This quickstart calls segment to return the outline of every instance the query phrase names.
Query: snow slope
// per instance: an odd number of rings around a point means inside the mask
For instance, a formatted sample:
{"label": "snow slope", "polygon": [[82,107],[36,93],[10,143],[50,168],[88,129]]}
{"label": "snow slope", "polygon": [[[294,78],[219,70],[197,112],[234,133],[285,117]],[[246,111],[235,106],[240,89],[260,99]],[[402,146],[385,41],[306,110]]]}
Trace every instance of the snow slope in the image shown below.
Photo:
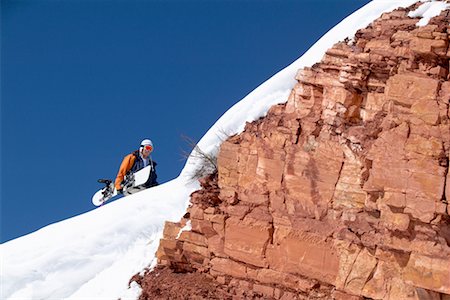
{"label": "snow slope", "polygon": [[[165,221],[178,221],[184,213],[189,203],[189,194],[199,188],[198,183],[189,180],[189,175],[196,171],[200,162],[199,158],[190,157],[178,178],[162,185],[113,202],[84,214],[45,227],[35,232],[0,245],[1,271],[0,299],[136,299],[141,290],[135,285],[128,289],[128,282],[132,275],[155,263],[155,254]],[[299,59],[275,75],[253,91],[231,108],[212,126],[199,143],[199,147],[205,152],[212,155],[216,154],[224,136],[242,132],[246,122],[252,121],[264,116],[272,105],[285,102],[295,82],[294,78],[298,69],[311,65],[320,60],[327,49],[340,40],[353,36],[357,29],[365,27],[384,12],[413,4],[416,0],[374,0],[344,20],[325,35]],[[418,25],[425,25],[430,18],[450,6],[442,1],[434,1],[425,4],[410,15],[416,17],[423,17]]]}
{"label": "snow slope", "polygon": [[23,299],[92,299],[92,297],[108,299],[117,299],[126,289],[130,276],[140,271],[151,263],[163,230],[164,220],[178,221],[185,211],[191,192],[198,188],[197,184],[187,184],[183,177],[177,179],[156,187],[116,201],[87,213],[53,224],[33,233],[11,241],[2,245],[2,298]]}

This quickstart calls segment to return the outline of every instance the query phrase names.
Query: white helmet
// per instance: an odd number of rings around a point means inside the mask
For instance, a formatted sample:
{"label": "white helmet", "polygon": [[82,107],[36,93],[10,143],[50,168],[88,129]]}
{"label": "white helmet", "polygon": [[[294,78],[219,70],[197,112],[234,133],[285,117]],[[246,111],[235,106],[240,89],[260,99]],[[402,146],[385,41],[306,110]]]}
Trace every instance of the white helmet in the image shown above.
{"label": "white helmet", "polygon": [[141,142],[141,146],[144,146],[149,145],[153,147],[153,144],[151,140],[149,139],[145,139]]}

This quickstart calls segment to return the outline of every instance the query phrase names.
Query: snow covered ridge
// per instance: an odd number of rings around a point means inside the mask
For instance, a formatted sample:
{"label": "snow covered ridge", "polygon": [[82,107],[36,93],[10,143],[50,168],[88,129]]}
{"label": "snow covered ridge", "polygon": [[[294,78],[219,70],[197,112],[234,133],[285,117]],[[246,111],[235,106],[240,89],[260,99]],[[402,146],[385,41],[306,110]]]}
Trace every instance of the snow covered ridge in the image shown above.
{"label": "snow covered ridge", "polygon": [[[409,16],[413,18],[422,18],[418,21],[417,26],[425,26],[432,17],[439,15],[441,11],[450,8],[450,4],[444,1],[422,0],[374,0],[345,19],[329,31],[312,46],[307,52],[294,62],[259,86],[227,111],[208,131],[198,144],[199,148],[204,152],[212,156],[216,156],[225,135],[230,136],[241,133],[244,129],[246,122],[251,122],[265,116],[271,106],[286,102],[290,93],[296,82],[295,77],[298,70],[305,67],[309,67],[321,60],[327,49],[331,48],[334,44],[347,38],[352,38],[359,29],[366,27],[383,13],[402,7],[406,8],[417,2],[425,2],[416,11],[410,12]],[[195,173],[195,166],[200,163],[197,157],[191,157],[182,172],[182,176]]]}
{"label": "snow covered ridge", "polygon": [[[141,290],[135,285],[128,289],[128,282],[132,275],[155,263],[155,254],[166,220],[176,222],[184,214],[189,203],[189,195],[199,187],[198,183],[190,182],[188,176],[197,166],[196,158],[190,158],[179,177],[174,180],[159,186],[111,203],[87,213],[46,227],[33,233],[0,245],[1,271],[0,299],[136,299]],[[246,122],[251,122],[265,115],[271,106],[286,101],[291,90],[296,82],[294,78],[298,69],[312,65],[321,59],[326,50],[337,42],[353,36],[357,29],[365,27],[384,12],[414,4],[416,0],[374,0],[344,20],[325,35],[299,59],[264,83],[240,101],[223,115],[201,140],[199,145],[202,150],[213,155],[217,153],[224,134],[231,135],[243,131]],[[420,26],[443,9],[450,8],[450,4],[440,1],[422,1],[427,2],[409,15],[416,17],[423,17],[418,24]]]}

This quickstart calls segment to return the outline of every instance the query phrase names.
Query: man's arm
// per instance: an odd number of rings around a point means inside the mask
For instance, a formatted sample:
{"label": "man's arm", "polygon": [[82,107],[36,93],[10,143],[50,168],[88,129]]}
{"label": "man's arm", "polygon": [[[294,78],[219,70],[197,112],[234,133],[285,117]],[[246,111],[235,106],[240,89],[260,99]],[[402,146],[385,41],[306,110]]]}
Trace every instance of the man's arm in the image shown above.
{"label": "man's arm", "polygon": [[122,188],[121,184],[123,181],[125,176],[129,170],[131,170],[135,160],[135,156],[132,154],[128,154],[123,160],[119,169],[115,182],[115,186],[116,190],[121,190]]}

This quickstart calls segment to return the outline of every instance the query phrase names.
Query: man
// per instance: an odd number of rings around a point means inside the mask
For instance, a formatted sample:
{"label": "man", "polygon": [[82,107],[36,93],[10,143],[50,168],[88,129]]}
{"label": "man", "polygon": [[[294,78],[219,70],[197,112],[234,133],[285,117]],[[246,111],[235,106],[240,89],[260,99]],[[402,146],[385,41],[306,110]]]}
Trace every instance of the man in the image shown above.
{"label": "man", "polygon": [[148,139],[144,139],[141,143],[139,149],[128,155],[124,158],[122,162],[118,173],[115,182],[115,187],[118,193],[121,194],[123,193],[123,186],[122,186],[125,176],[130,173],[134,173],[140,170],[149,165],[153,166],[148,180],[144,185],[146,187],[151,187],[159,184],[155,181],[157,177],[155,168],[157,164],[152,160],[150,155],[153,150],[153,146],[152,141]]}

